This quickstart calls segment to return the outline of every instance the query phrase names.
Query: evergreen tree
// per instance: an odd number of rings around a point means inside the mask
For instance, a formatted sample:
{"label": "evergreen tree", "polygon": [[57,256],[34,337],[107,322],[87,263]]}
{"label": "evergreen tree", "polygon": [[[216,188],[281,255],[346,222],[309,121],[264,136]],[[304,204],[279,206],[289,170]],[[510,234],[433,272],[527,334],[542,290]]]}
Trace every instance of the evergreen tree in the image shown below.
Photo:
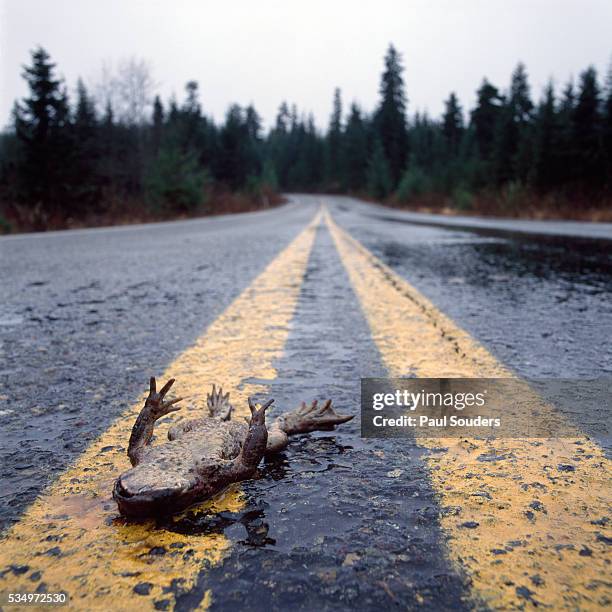
{"label": "evergreen tree", "polygon": [[385,68],[381,78],[380,91],[381,101],[375,117],[376,132],[388,164],[391,183],[395,185],[406,165],[407,158],[406,109],[406,100],[402,75],[403,69],[400,56],[392,44],[390,45],[384,60]]}
{"label": "evergreen tree", "polygon": [[280,106],[277,114],[276,121],[276,130],[281,133],[285,133],[285,134],[289,131],[291,124],[289,109],[287,104],[284,100]]}
{"label": "evergreen tree", "polygon": [[308,137],[304,120],[297,119],[297,112],[292,111],[291,130],[287,142],[287,153],[291,161],[286,176],[286,180],[291,189],[304,190],[308,189],[309,175],[309,171],[308,162],[304,155],[305,145]]}
{"label": "evergreen tree", "polygon": [[326,174],[328,183],[331,188],[335,190],[339,189],[343,181],[343,154],[342,147],[343,143],[342,122],[342,106],[340,89],[336,88],[334,92],[332,113],[327,134],[326,151]]}
{"label": "evergreen tree", "polygon": [[259,142],[261,139],[261,119],[254,107],[254,106],[250,105],[246,108],[245,119],[245,123],[247,134],[250,140],[254,142]]}
{"label": "evergreen tree", "polygon": [[545,91],[545,95],[537,110],[535,131],[534,164],[532,175],[533,181],[540,191],[545,191],[554,187],[562,181],[559,155],[560,141],[561,137],[559,119],[556,108],[553,84],[549,83]]}
{"label": "evergreen tree", "polygon": [[186,114],[197,117],[201,116],[201,106],[199,100],[199,93],[198,91],[199,87],[197,81],[193,80],[187,82],[185,86],[186,94],[186,98],[183,109]]}
{"label": "evergreen tree", "polygon": [[367,172],[367,183],[368,191],[372,197],[383,199],[389,195],[393,187],[390,166],[385,154],[384,149],[380,140],[376,140],[374,145],[373,152],[369,161]]}
{"label": "evergreen tree", "polygon": [[495,175],[499,183],[504,183],[517,178],[525,179],[528,173],[530,164],[532,160],[532,151],[533,141],[530,126],[533,104],[530,98],[530,91],[524,64],[519,63],[512,75],[510,90],[504,102],[496,130],[494,142],[494,153]]}
{"label": "evergreen tree", "polygon": [[114,120],[114,115],[111,101],[107,100],[105,106],[103,115],[101,120],[98,139],[100,148],[100,162],[98,168],[101,190],[101,194],[114,199],[118,190],[117,169],[118,148],[116,128]]}
{"label": "evergreen tree", "polygon": [[185,151],[201,151],[205,146],[202,140],[202,112],[199,100],[198,82],[191,80],[186,83],[185,88],[186,96],[179,113],[179,120],[180,146]]}
{"label": "evergreen tree", "polygon": [[21,178],[19,191],[21,199],[44,210],[49,210],[67,198],[69,191],[69,168],[66,162],[70,151],[69,141],[64,128],[69,125],[69,107],[67,94],[61,82],[55,75],[55,64],[51,62],[49,55],[43,48],[39,47],[31,53],[32,64],[24,68],[23,76],[27,82],[30,92],[29,97],[23,99],[21,103],[15,103],[13,117],[17,136],[23,145],[24,157],[20,169]]}
{"label": "evergreen tree", "polygon": [[345,168],[345,176],[346,186],[349,191],[357,191],[365,187],[365,177],[368,164],[368,131],[367,126],[360,109],[356,104],[352,104],[347,122],[344,136]]}
{"label": "evergreen tree", "polygon": [[100,143],[98,139],[98,125],[94,102],[89,96],[83,82],[80,78],[77,83],[77,101],[72,130],[71,154],[70,159],[70,173],[71,197],[75,213],[81,215],[92,210],[99,199],[99,173]]}
{"label": "evergreen tree", "polygon": [[455,94],[451,93],[448,99],[445,103],[445,111],[442,122],[442,130],[446,144],[447,154],[452,158],[456,157],[458,153],[464,129],[462,112]]}
{"label": "evergreen tree", "polygon": [[247,137],[248,133],[242,108],[234,103],[228,110],[224,124],[220,131],[219,140],[220,147],[216,174],[217,178],[232,189],[240,189],[245,185],[248,174],[247,146]]}
{"label": "evergreen tree", "polygon": [[252,181],[259,180],[258,178],[262,171],[262,149],[261,126],[261,119],[258,114],[253,105],[249,105],[246,109],[245,114],[245,122],[244,126],[246,135],[246,143],[245,160],[247,177]]}
{"label": "evergreen tree", "polygon": [[315,125],[314,118],[311,113],[306,121],[305,128],[304,155],[308,169],[307,176],[307,181],[304,187],[308,190],[316,190],[320,189],[323,178],[323,168],[324,150],[323,139],[319,136]]}
{"label": "evergreen tree", "polygon": [[559,159],[559,164],[562,169],[559,176],[559,185],[565,185],[573,181],[576,176],[576,154],[573,137],[574,131],[573,127],[574,111],[576,103],[576,98],[573,81],[571,79],[563,89],[557,112],[557,117],[559,136],[559,145],[557,155]]}
{"label": "evergreen tree", "polygon": [[77,102],[74,123],[76,128],[80,129],[80,135],[87,137],[92,137],[97,124],[95,105],[93,101],[89,96],[83,81],[79,78],[77,82]]}
{"label": "evergreen tree", "polygon": [[168,117],[168,123],[173,124],[177,122],[179,116],[179,112],[178,105],[175,95],[173,94],[170,100],[169,106]]}
{"label": "evergreen tree", "polygon": [[577,174],[587,191],[592,191],[601,185],[604,173],[604,162],[602,146],[602,124],[600,90],[598,85],[596,72],[594,67],[590,67],[580,75],[579,92],[573,114],[573,142],[576,153],[575,161]]}
{"label": "evergreen tree", "polygon": [[443,149],[439,132],[439,127],[428,117],[427,113],[417,113],[415,117],[409,133],[411,150],[409,166],[415,166],[426,170],[430,173],[434,170],[435,166],[442,161]]}
{"label": "evergreen tree", "polygon": [[155,157],[158,154],[162,140],[164,124],[164,111],[160,96],[155,96],[153,105],[152,126],[152,152]]}
{"label": "evergreen tree", "polygon": [[512,75],[509,99],[509,103],[512,109],[513,114],[513,118],[516,124],[523,125],[530,121],[532,112],[534,107],[530,97],[530,92],[525,65],[523,63],[519,63]]}
{"label": "evergreen tree", "polygon": [[166,213],[174,211],[187,212],[195,210],[206,203],[206,188],[209,182],[208,172],[200,167],[196,155],[191,151],[185,152],[180,150],[175,144],[166,144],[161,150],[146,174],[144,184],[144,193],[147,204],[151,210],[157,213]]}
{"label": "evergreen tree", "polygon": [[501,113],[502,99],[497,88],[484,79],[482,84],[477,93],[477,103],[475,108],[471,114],[471,123],[474,129],[476,143],[481,158],[486,161],[490,160],[492,152],[493,142],[494,137]]}
{"label": "evergreen tree", "polygon": [[612,62],[609,68],[606,86],[606,95],[603,113],[603,147],[606,160],[606,185],[608,190],[612,190]]}

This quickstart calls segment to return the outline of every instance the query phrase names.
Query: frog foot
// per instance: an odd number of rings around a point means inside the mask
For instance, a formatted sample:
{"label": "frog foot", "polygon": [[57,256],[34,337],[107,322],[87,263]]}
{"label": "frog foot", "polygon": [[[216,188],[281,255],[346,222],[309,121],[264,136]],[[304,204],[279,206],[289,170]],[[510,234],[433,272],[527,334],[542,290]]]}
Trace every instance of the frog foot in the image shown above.
{"label": "frog foot", "polygon": [[149,393],[132,429],[128,447],[128,455],[133,466],[138,463],[146,446],[150,444],[153,434],[154,426],[156,421],[172,412],[178,411],[180,407],[175,405],[183,398],[176,398],[171,400],[165,401],[165,397],[168,392],[176,380],[171,378],[157,393],[156,378],[150,377],[150,384]]}
{"label": "frog foot", "polygon": [[249,396],[248,403],[251,414],[251,418],[249,424],[247,434],[244,440],[241,451],[236,460],[239,465],[241,470],[246,470],[246,473],[251,474],[255,469],[266,451],[267,447],[268,433],[265,422],[265,413],[274,400],[271,399],[259,407],[255,405]]}
{"label": "frog foot", "polygon": [[211,393],[207,394],[207,404],[209,416],[218,418],[223,421],[228,421],[231,419],[231,415],[234,409],[229,400],[230,393],[228,392],[224,395],[221,386],[217,392],[215,384],[213,384]]}
{"label": "frog foot", "polygon": [[173,406],[183,399],[181,397],[166,401],[164,401],[166,395],[174,383],[176,379],[171,379],[161,388],[159,392],[156,391],[156,379],[151,376],[149,394],[145,402],[145,408],[149,408],[150,418],[154,421],[172,412],[180,410],[180,406]]}
{"label": "frog foot", "polygon": [[309,406],[303,401],[300,407],[290,412],[281,415],[278,419],[278,423],[281,429],[289,435],[312,432],[312,431],[321,430],[325,431],[334,430],[336,425],[344,423],[352,419],[354,415],[339,414],[332,408],[332,400],[328,399],[320,408],[316,399]]}

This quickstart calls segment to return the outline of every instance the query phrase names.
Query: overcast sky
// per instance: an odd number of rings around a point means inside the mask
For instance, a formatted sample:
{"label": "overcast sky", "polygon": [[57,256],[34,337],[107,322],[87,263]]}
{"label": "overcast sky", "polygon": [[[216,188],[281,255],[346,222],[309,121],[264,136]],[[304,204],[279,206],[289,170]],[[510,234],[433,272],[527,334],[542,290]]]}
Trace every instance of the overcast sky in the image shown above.
{"label": "overcast sky", "polygon": [[376,106],[383,54],[391,41],[403,55],[410,114],[426,108],[434,117],[442,113],[443,101],[454,89],[466,111],[472,106],[475,90],[484,76],[504,89],[518,60],[526,63],[535,99],[549,77],[561,85],[592,63],[604,77],[612,55],[612,0],[283,0],[1,0],[0,79],[0,124],[6,124],[14,98],[26,94],[20,67],[29,60],[29,50],[39,44],[46,48],[72,89],[79,75],[90,85],[99,80],[102,64],[133,56],[148,59],[161,96],[166,99],[174,92],[182,100],[185,81],[195,78],[199,83],[204,110],[221,121],[229,102],[253,103],[269,126],[283,98],[314,114],[319,126],[327,125],[334,86],[341,87],[345,108],[355,99],[368,111]]}

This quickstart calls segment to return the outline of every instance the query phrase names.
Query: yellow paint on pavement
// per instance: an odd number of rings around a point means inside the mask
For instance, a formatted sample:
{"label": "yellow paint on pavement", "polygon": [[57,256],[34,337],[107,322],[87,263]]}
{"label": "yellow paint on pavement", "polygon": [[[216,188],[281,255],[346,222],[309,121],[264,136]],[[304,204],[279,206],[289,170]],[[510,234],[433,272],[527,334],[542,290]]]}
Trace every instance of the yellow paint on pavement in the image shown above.
{"label": "yellow paint on pavement", "polygon": [[[604,519],[609,515],[612,499],[612,481],[609,463],[600,447],[577,431],[575,437],[558,439],[417,439],[418,443],[432,450],[427,459],[431,480],[442,508],[440,522],[448,537],[448,553],[458,569],[468,574],[475,599],[495,609],[529,608],[538,604],[554,609],[601,609],[612,601],[610,563],[607,550],[610,534]],[[349,276],[389,375],[395,377],[414,375],[425,377],[512,377],[512,373],[501,365],[491,354],[407,282],[395,273],[337,225],[326,210],[324,217]],[[574,471],[560,471],[558,465],[569,465]]]}
{"label": "yellow paint on pavement", "polygon": [[[142,405],[142,399],[123,414],[84,453],[25,513],[0,541],[0,592],[31,592],[39,584],[31,578],[39,573],[49,592],[67,592],[71,607],[82,610],[131,610],[137,606],[151,610],[155,601],[168,600],[169,610],[174,606],[174,591],[191,589],[201,569],[221,561],[231,544],[220,534],[186,535],[155,527],[154,522],[128,523],[118,515],[116,506],[111,497],[113,482],[120,473],[130,467],[125,451],[133,423]],[[158,379],[162,382],[171,377],[177,378],[173,391],[188,398],[184,408],[173,418],[192,417],[204,408],[206,394],[213,382],[230,391],[237,418],[247,414],[246,396],[267,391],[267,386],[260,381],[275,379],[274,361],[282,356],[321,213],[267,267],[219,317],[194,344],[179,356]],[[234,485],[223,496],[201,506],[198,511],[238,511],[242,504],[240,489]],[[159,423],[155,431],[157,439],[162,442],[173,419],[168,418]],[[212,597],[207,591],[200,606],[206,608]],[[28,566],[24,573],[11,571],[11,567]],[[137,584],[140,596],[133,591]]]}

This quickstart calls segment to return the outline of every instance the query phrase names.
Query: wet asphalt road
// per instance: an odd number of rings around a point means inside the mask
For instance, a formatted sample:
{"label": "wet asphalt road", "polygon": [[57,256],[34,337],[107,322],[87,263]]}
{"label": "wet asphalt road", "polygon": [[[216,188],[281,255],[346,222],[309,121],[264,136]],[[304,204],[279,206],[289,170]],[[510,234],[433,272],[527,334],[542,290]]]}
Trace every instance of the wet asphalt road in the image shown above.
{"label": "wet asphalt road", "polygon": [[[0,270],[4,288],[0,311],[0,470],[0,528],[10,525],[53,477],[66,466],[138,396],[151,372],[158,372],[193,341],[311,219],[321,198],[299,198],[276,210],[236,217],[107,230],[0,239]],[[357,418],[332,435],[320,433],[294,440],[284,454],[262,465],[258,479],[244,484],[248,505],[239,515],[189,516],[173,527],[189,538],[200,532],[221,531],[236,544],[220,566],[202,572],[195,589],[177,595],[177,609],[195,609],[209,588],[214,589],[213,609],[291,609],[377,609],[382,605],[421,605],[434,609],[462,608],[468,584],[446,564],[437,518],[439,513],[417,446],[401,441],[360,439]],[[612,241],[485,233],[409,224],[380,209],[337,197],[324,200],[336,222],[413,285],[519,375],[535,377],[612,377]],[[327,229],[319,227],[287,346],[270,392],[279,407],[290,409],[303,399],[333,397],[340,408],[359,405],[359,377],[386,375]]]}

